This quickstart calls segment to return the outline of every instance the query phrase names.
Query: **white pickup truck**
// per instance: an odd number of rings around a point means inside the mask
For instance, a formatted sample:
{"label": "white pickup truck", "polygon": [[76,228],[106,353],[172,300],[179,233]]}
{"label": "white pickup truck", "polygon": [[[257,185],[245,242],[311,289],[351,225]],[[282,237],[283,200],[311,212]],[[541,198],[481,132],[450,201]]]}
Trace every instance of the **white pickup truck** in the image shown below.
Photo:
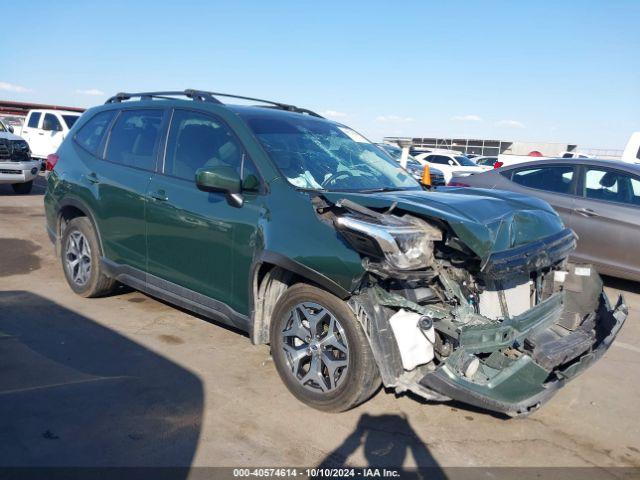
{"label": "white pickup truck", "polygon": [[55,153],[73,125],[82,114],[78,112],[59,110],[30,110],[27,115],[20,135],[27,141],[31,149],[32,156],[36,158],[45,159],[50,153]]}
{"label": "white pickup truck", "polygon": [[623,152],[621,159],[623,161],[633,163],[640,163],[640,132],[633,132]]}
{"label": "white pickup truck", "polygon": [[33,179],[37,176],[40,169],[40,162],[32,159],[31,157],[28,143],[21,137],[12,133],[10,128],[5,126],[0,120],[0,184],[11,184],[15,193],[22,194],[26,194],[30,193],[33,183]]}

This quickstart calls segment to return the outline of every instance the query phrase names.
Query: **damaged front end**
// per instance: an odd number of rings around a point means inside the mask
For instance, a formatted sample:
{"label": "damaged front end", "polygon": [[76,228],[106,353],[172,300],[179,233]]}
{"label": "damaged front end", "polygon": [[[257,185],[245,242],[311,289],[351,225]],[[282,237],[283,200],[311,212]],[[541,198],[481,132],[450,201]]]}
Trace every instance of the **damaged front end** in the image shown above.
{"label": "damaged front end", "polygon": [[621,296],[613,306],[606,296],[599,276],[591,266],[569,264],[565,258],[575,248],[576,238],[570,229],[557,228],[555,232],[533,241],[481,256],[464,243],[445,219],[408,212],[394,203],[387,210],[369,208],[348,199],[332,201],[317,196],[314,201],[319,217],[333,226],[352,247],[361,254],[365,273],[349,302],[367,334],[385,386],[400,392],[411,391],[429,400],[441,401],[454,399],[512,416],[527,414],[538,407],[566,382],[581,373],[607,350],[627,317],[627,309]]}

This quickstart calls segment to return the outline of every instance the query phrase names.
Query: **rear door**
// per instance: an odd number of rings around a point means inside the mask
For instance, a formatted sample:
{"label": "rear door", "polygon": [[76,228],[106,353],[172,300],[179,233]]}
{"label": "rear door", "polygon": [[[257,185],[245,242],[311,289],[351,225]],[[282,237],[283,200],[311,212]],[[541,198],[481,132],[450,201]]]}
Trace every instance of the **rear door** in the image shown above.
{"label": "rear door", "polygon": [[640,238],[640,178],[622,170],[598,166],[585,165],[581,169],[580,196],[575,205],[572,226],[580,238],[576,255],[580,260],[596,264],[602,272],[614,275],[631,275],[640,276],[640,255],[638,255],[638,238]]}
{"label": "rear door", "polygon": [[[224,303],[240,313],[248,314],[248,282],[260,210],[259,182],[256,170],[243,145],[224,121],[213,114],[184,109],[175,109],[172,116],[162,174],[155,175],[148,187],[149,202],[147,210],[148,283],[158,282],[165,288],[183,287],[204,296],[191,299],[211,307],[210,299]],[[243,188],[244,203],[241,207],[231,204],[224,193],[199,190],[195,182],[195,171],[204,166],[226,165],[235,168],[245,180]]]}
{"label": "rear door", "polygon": [[572,228],[572,218],[576,197],[576,191],[578,180],[577,167],[570,164],[558,164],[520,167],[501,171],[500,173],[511,180],[511,190],[540,198],[548,202],[558,213],[562,218],[565,226]]}
{"label": "rear door", "polygon": [[123,109],[114,121],[108,136],[104,160],[97,165],[95,169],[87,174],[88,179],[97,186],[99,199],[96,212],[101,226],[101,236],[106,257],[117,264],[135,268],[130,273],[144,278],[147,257],[145,223],[145,211],[147,204],[146,191],[157,164],[160,141],[165,127],[166,111],[162,108]]}

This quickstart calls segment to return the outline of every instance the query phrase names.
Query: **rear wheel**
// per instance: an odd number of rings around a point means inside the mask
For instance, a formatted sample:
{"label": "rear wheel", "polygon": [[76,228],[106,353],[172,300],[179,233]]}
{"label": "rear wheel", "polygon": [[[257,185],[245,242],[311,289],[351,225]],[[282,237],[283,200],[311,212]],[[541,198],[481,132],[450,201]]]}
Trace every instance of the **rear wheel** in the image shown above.
{"label": "rear wheel", "polygon": [[96,297],[105,295],[111,292],[115,286],[116,281],[106,276],[100,264],[99,246],[96,233],[91,223],[87,217],[76,217],[67,224],[62,238],[61,253],[61,260],[67,282],[74,292],[84,297]]}
{"label": "rear wheel", "polygon": [[370,398],[380,385],[379,372],[366,337],[354,314],[344,301],[318,288],[304,284],[296,284],[287,290],[279,300],[272,317],[270,334],[273,359],[280,377],[294,396],[303,402],[320,410],[338,412],[347,410]]}
{"label": "rear wheel", "polygon": [[30,181],[22,183],[16,183],[12,184],[12,188],[15,193],[20,194],[28,194],[31,192],[33,184],[33,180]]}

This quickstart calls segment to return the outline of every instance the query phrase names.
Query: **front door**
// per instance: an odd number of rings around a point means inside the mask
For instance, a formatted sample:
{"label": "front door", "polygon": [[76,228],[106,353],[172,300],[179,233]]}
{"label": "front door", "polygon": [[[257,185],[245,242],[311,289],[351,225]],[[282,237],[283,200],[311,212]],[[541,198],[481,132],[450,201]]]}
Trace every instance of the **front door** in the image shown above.
{"label": "front door", "polygon": [[[154,175],[148,189],[149,202],[147,207],[148,281],[152,283],[160,279],[171,283],[164,288],[182,287],[229,306],[238,313],[248,314],[249,273],[256,242],[256,235],[260,206],[255,170],[242,145],[226,124],[215,116],[189,110],[176,109],[173,114],[167,142],[163,173]],[[195,173],[198,168],[218,165],[232,166],[246,179],[254,178],[244,184],[250,188],[243,190],[244,204],[240,207],[232,205],[223,193],[202,191],[195,184]]]}
{"label": "front door", "polygon": [[109,134],[105,157],[94,170],[87,173],[88,181],[96,185],[99,193],[99,200],[96,204],[105,256],[120,265],[132,267],[137,270],[131,273],[144,279],[145,274],[147,253],[145,231],[145,211],[147,204],[146,192],[157,163],[158,151],[165,113],[165,109],[134,109],[120,111]]}
{"label": "front door", "polygon": [[640,178],[621,170],[587,165],[583,167],[583,180],[581,184],[581,198],[577,200],[574,211],[572,226],[579,237],[577,256],[580,260],[596,264],[602,272],[615,275],[624,273],[636,275],[640,274],[640,261],[638,257],[637,237],[640,230]]}

